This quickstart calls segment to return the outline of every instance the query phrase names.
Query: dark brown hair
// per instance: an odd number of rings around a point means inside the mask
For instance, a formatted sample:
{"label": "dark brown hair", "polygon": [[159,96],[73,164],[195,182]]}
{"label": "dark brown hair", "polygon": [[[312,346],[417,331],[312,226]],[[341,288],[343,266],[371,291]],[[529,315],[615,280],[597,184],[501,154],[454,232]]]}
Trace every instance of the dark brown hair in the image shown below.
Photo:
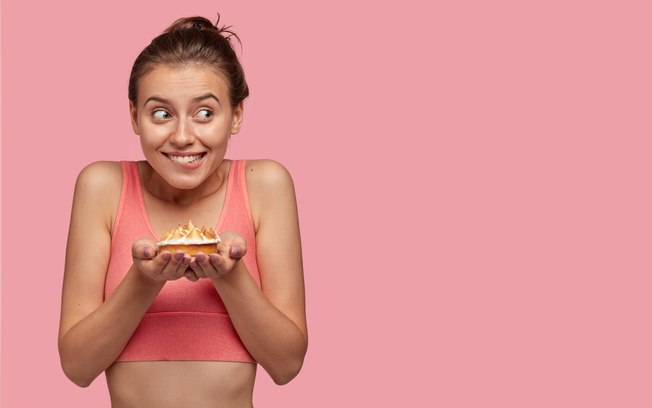
{"label": "dark brown hair", "polygon": [[214,26],[208,19],[201,17],[188,17],[177,20],[160,35],[154,39],[139,55],[134,62],[129,80],[128,93],[129,100],[135,104],[137,97],[137,86],[140,78],[159,65],[183,65],[191,63],[201,63],[206,64],[214,69],[225,78],[229,87],[230,104],[234,108],[250,94],[245,78],[244,72],[232,46],[230,39],[234,38],[240,43],[239,37],[227,26],[219,28],[219,16]]}

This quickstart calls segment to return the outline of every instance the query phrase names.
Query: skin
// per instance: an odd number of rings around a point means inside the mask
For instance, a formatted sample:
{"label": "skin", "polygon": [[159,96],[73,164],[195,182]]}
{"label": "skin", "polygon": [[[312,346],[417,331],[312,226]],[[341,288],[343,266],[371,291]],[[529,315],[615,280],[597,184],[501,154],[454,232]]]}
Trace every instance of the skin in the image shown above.
{"label": "skin", "polygon": [[[248,351],[278,384],[285,384],[297,375],[302,366],[307,347],[304,288],[299,229],[295,195],[291,176],[280,164],[266,160],[247,161],[246,179],[255,234],[261,287],[255,283],[241,258],[247,252],[247,242],[235,231],[223,232],[216,253],[191,256],[159,251],[153,238],[141,238],[132,244],[133,264],[112,296],[104,301],[104,282],[110,255],[111,237],[120,195],[122,179],[120,164],[116,162],[96,162],[83,169],[76,183],[67,248],[59,338],[59,351],[64,372],[74,383],[86,387],[105,370],[113,407],[172,406],[212,407],[217,406],[250,407],[257,365],[251,363],[192,361],[115,362],[156,296],[168,281],[179,279],[209,279],[225,304],[235,328]],[[230,136],[241,130],[243,106],[230,107],[227,83],[221,75],[205,65],[191,64],[180,66],[158,66],[143,77],[138,85],[138,102],[130,105],[132,125],[141,142],[146,161],[138,163],[145,203],[152,227],[160,237],[172,225],[181,224],[191,218],[196,225],[216,225],[223,205],[230,162],[224,158]],[[197,163],[180,165],[171,156],[201,156]]]}

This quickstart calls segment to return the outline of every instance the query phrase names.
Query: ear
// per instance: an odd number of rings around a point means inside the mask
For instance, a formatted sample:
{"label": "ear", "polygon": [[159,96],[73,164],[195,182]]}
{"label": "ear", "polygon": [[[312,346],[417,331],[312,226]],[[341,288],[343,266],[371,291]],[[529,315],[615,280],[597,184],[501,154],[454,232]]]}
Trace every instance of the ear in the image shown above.
{"label": "ear", "polygon": [[230,134],[237,134],[240,130],[242,124],[243,118],[244,104],[245,103],[241,102],[233,109],[233,116],[231,130]]}
{"label": "ear", "polygon": [[138,124],[137,109],[133,102],[129,100],[129,108],[132,127],[133,130],[136,135],[140,135],[139,125]]}

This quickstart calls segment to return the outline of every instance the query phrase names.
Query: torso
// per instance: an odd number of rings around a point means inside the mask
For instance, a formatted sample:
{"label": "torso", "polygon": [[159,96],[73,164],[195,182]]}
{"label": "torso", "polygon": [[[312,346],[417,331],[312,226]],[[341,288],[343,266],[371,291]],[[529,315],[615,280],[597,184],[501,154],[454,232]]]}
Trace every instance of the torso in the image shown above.
{"label": "torso", "polygon": [[155,407],[159,408],[176,407],[210,408],[221,407],[251,407],[254,382],[256,373],[256,365],[251,363],[186,361],[169,361],[165,362],[117,362],[105,371],[113,408],[128,408]]}
{"label": "torso", "polygon": [[[245,362],[199,361],[118,361],[106,370],[106,377],[113,408],[132,407],[191,407],[195,408],[210,407],[251,407],[253,389],[256,373],[256,364]],[[192,213],[194,223],[200,225],[215,225],[222,208],[226,189],[220,188],[213,196],[207,197],[186,214],[182,212],[180,220]],[[170,223],[170,215],[174,214],[178,218],[180,214],[173,205],[160,202],[143,188],[143,193],[152,226],[161,235],[169,226],[183,221],[174,220]],[[228,162],[225,161],[220,170],[225,176],[228,172]],[[113,226],[117,208],[112,208],[113,218],[109,225]],[[120,183],[116,183],[116,191],[119,196],[121,188]],[[116,163],[116,173],[121,173],[120,164]]]}

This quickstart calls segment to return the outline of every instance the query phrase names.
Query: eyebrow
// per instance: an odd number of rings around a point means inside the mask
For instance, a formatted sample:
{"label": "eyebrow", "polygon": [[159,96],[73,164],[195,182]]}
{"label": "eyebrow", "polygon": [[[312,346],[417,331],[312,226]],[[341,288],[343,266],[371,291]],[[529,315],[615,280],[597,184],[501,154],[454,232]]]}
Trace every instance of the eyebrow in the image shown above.
{"label": "eyebrow", "polygon": [[[207,93],[196,97],[191,100],[196,103],[203,101],[207,99],[214,99],[217,103],[221,105],[221,101],[213,93]],[[151,96],[143,102],[143,106],[150,102],[157,102],[165,104],[170,104],[170,100],[161,97],[155,96]]]}

